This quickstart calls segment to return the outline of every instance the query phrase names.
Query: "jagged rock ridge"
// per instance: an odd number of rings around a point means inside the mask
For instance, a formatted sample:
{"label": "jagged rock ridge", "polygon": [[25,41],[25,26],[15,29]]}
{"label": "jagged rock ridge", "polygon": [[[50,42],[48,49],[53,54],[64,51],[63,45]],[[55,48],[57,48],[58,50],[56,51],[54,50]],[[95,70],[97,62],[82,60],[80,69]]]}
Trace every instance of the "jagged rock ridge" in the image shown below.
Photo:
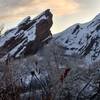
{"label": "jagged rock ridge", "polygon": [[41,14],[40,15],[33,19],[29,18],[31,17],[29,16],[20,22],[17,27],[14,28],[5,32],[5,35],[1,36],[0,39],[0,58],[5,58],[9,55],[8,54],[12,57],[17,58],[15,57],[19,57],[23,55],[27,56],[27,55],[36,53],[40,46],[44,45],[42,44],[44,43],[51,38],[52,38],[52,35],[50,29],[53,23],[52,20],[52,15],[49,9],[45,11]]}
{"label": "jagged rock ridge", "polygon": [[96,61],[100,60],[100,14],[98,14],[93,20],[87,23],[83,24],[76,24],[70,27],[64,31],[60,33],[59,34],[56,38],[56,41],[57,43],[65,48],[66,52],[67,55],[71,55],[75,53],[76,53],[82,56],[83,58],[84,56],[86,60],[89,64],[90,61],[90,64],[93,60],[93,62]]}

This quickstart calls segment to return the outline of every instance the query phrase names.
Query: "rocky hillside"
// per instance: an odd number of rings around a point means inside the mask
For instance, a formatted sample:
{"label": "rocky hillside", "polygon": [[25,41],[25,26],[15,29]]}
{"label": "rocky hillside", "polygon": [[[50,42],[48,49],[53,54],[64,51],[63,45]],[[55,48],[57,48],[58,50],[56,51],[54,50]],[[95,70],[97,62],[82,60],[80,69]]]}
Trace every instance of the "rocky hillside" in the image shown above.
{"label": "rocky hillside", "polygon": [[56,42],[60,44],[59,45],[63,46],[64,47],[66,51],[66,55],[70,55],[75,53],[81,55],[81,56],[86,58],[86,61],[92,63],[90,62],[100,60],[100,14],[98,15],[91,21],[87,23],[83,24],[79,24],[79,23],[74,25],[70,27],[64,31],[60,33],[59,34],[56,39]]}
{"label": "rocky hillside", "polygon": [[30,54],[32,54],[36,53],[39,48],[43,45],[43,43],[47,42],[51,37],[52,39],[52,35],[50,29],[52,25],[53,21],[52,23],[52,15],[49,9],[45,11],[41,14],[35,18],[33,19],[29,18],[31,17],[29,16],[23,20],[16,27],[12,29],[7,31],[8,32],[4,32],[6,33],[0,37],[0,58],[5,59],[8,55],[8,54],[13,57],[15,58],[18,57],[25,55],[26,56]]}

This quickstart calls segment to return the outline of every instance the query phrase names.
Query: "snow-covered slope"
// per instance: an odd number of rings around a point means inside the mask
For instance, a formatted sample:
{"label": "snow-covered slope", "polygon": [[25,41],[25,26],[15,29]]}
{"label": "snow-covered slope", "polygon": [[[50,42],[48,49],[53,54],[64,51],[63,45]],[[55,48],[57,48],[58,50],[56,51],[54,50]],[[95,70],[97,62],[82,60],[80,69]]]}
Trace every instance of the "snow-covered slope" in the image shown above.
{"label": "snow-covered slope", "polygon": [[33,19],[30,18],[30,16],[27,17],[18,24],[18,26],[12,29],[7,31],[8,32],[4,32],[6,33],[0,37],[0,58],[5,58],[9,55],[8,54],[13,57],[19,57],[23,55],[25,55],[34,54],[44,42],[51,38],[52,36],[50,29],[52,25],[52,15],[49,9],[45,11],[41,14],[35,18]]}
{"label": "snow-covered slope", "polygon": [[73,55],[71,54],[76,53],[82,56],[83,57],[85,57],[86,61],[89,62],[100,60],[100,14],[98,14],[93,20],[87,23],[83,24],[76,24],[70,27],[64,31],[60,33],[59,34],[56,38],[56,42],[60,44],[59,45],[63,46],[65,48],[67,56],[68,55]]}

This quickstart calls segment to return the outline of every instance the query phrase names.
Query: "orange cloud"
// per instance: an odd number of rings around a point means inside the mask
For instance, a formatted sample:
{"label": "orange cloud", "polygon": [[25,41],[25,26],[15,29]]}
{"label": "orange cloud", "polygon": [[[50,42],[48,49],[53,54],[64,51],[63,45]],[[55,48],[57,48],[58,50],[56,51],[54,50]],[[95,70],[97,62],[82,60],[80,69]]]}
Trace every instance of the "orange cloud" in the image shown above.
{"label": "orange cloud", "polygon": [[62,16],[67,14],[71,14],[77,12],[79,7],[78,3],[77,3],[73,0],[50,0],[47,2],[43,2],[42,5],[43,6],[51,8],[55,15]]}
{"label": "orange cloud", "polygon": [[[24,5],[17,3],[18,5],[17,6],[15,1],[15,4],[14,4],[14,2],[13,2],[13,6],[11,2],[11,5],[10,5],[10,2],[9,5],[7,7],[3,7],[3,10],[4,12],[0,11],[3,16],[5,16],[4,18],[8,15],[9,18],[11,16],[11,17],[22,16],[22,15],[25,16],[25,15],[33,15],[41,11],[41,10],[43,11],[44,10],[50,8],[55,15],[57,15],[57,16],[62,16],[62,15],[71,14],[74,13],[78,11],[78,7],[79,7],[78,3],[75,2],[74,0],[21,0],[21,3],[23,2]],[[0,19],[2,19],[2,16],[0,16]],[[14,5],[16,5],[14,8]],[[9,2],[9,0],[8,1]],[[28,2],[28,1],[30,1]],[[12,1],[12,0],[11,0]],[[16,0],[15,0],[16,1]],[[27,2],[26,1],[27,1]],[[6,8],[6,9],[5,9]]]}
{"label": "orange cloud", "polygon": [[55,16],[59,16],[62,17],[62,16],[71,14],[76,13],[79,9],[79,5],[76,1],[75,3],[75,0],[20,0],[20,3],[19,0],[6,0],[6,2],[3,0],[1,0],[0,3],[0,7],[3,7],[1,8],[0,9],[0,21],[1,23],[5,23],[7,26],[11,26],[9,25],[17,21],[18,21],[24,17],[31,15],[34,16],[49,8],[50,10],[51,8],[51,10]]}
{"label": "orange cloud", "polygon": [[55,15],[60,16],[68,14],[71,14],[76,12],[80,9],[77,8],[79,8],[79,4],[74,1],[76,0],[32,0],[32,1],[29,5],[25,6],[25,8],[24,9],[30,12],[31,10],[31,13],[41,12],[39,11],[44,10],[50,8]]}

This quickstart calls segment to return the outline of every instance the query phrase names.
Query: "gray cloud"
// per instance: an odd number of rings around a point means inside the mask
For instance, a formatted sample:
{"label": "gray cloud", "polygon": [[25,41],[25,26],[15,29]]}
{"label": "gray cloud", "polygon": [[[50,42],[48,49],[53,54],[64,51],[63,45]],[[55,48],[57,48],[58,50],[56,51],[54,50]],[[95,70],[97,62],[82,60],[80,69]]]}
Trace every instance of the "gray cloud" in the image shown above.
{"label": "gray cloud", "polygon": [[76,0],[77,3],[79,3],[81,11],[82,10],[86,10],[86,11],[90,10],[95,9],[100,6],[100,0]]}
{"label": "gray cloud", "polygon": [[31,2],[29,1],[33,1],[31,0],[0,0],[0,7],[2,7],[4,8],[2,9],[6,9],[3,7],[8,7],[10,8],[11,6],[11,8],[14,7],[25,5],[26,4]]}
{"label": "gray cloud", "polygon": [[[25,14],[29,14],[33,12],[33,14],[40,11],[40,10],[44,10],[48,8],[51,8],[53,12],[57,14],[58,15],[62,15],[68,13],[66,14],[71,13],[72,13],[76,11],[77,11],[78,5],[74,0],[55,0],[55,3],[54,0],[19,0],[21,1],[17,0],[0,0],[0,18],[6,17],[7,16],[11,16],[9,15],[13,16],[18,15],[16,16],[21,15],[27,13]],[[57,2],[59,3],[56,3]]]}
{"label": "gray cloud", "polygon": [[16,8],[19,8],[23,6],[23,7],[32,2],[32,0],[0,0],[0,16],[2,16],[6,15],[4,16],[12,14],[14,10],[19,10]]}

